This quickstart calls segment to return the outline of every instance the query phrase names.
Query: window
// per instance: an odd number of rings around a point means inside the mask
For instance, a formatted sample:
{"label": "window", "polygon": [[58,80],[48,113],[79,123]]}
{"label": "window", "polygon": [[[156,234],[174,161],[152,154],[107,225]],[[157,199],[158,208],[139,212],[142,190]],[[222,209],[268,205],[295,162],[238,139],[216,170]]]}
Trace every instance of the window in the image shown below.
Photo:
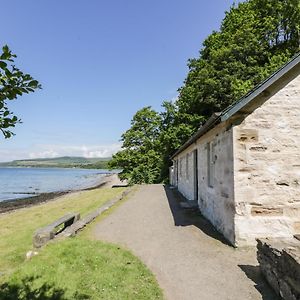
{"label": "window", "polygon": [[178,184],[178,158],[175,162],[176,172],[175,170],[176,174],[176,187]]}
{"label": "window", "polygon": [[208,142],[210,143],[207,143],[207,170],[208,182],[208,186],[213,187],[214,185],[215,166],[215,152],[214,145],[212,142]]}
{"label": "window", "polygon": [[179,161],[179,174],[181,178],[182,175],[182,158],[180,158]]}
{"label": "window", "polygon": [[186,177],[188,180],[189,176],[189,163],[188,165],[189,161],[189,154],[187,154],[186,157]]}

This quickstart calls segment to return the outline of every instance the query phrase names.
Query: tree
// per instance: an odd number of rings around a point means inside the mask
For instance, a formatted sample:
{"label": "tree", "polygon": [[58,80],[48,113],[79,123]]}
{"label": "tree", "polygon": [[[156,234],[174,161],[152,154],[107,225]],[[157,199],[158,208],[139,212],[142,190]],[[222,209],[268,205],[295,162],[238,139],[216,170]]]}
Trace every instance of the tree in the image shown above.
{"label": "tree", "polygon": [[[189,72],[184,84],[179,90],[179,98],[177,102],[179,113],[197,117],[202,116],[207,119],[213,112],[220,111],[242,96],[272,73],[299,51],[300,39],[300,0],[249,0],[232,7],[226,14],[219,32],[214,32],[204,41],[199,58],[188,60]],[[194,130],[199,126],[195,123]]]}
{"label": "tree", "polygon": [[[189,71],[183,85],[179,90],[179,97],[175,103],[169,102],[163,102],[163,112],[159,115],[161,124],[158,128],[159,119],[156,113],[152,111],[158,119],[156,125],[157,130],[150,143],[141,139],[141,132],[138,126],[134,126],[122,136],[126,147],[113,158],[113,165],[123,168],[122,176],[139,178],[136,182],[149,182],[147,170],[155,169],[154,176],[150,181],[165,180],[168,176],[168,169],[171,164],[170,157],[214,112],[221,111],[245,94],[275,71],[299,51],[300,41],[300,0],[248,0],[235,5],[226,13],[219,30],[208,36],[204,42],[198,58],[190,59],[188,63]],[[131,136],[138,137],[140,144],[136,146]],[[142,148],[147,155],[152,159],[142,159]],[[148,113],[148,108],[143,113]],[[158,166],[161,168],[159,173]]]}
{"label": "tree", "polygon": [[174,103],[168,101],[164,101],[162,105],[163,111],[160,113],[162,121],[160,135],[160,151],[162,158],[162,162],[161,177],[162,181],[167,181],[169,173],[169,168],[172,164],[170,157],[175,151],[177,149],[192,135],[194,128],[193,124],[195,123],[199,125],[203,118],[200,116],[196,116],[196,119],[194,116],[185,114],[180,114],[178,110],[178,106]]}
{"label": "tree", "polygon": [[160,143],[159,138],[160,134],[161,118],[159,114],[150,107],[145,107],[138,111],[134,116],[131,122],[131,128],[124,133],[121,139],[123,142],[121,151],[114,155],[109,163],[109,168],[119,168],[123,170],[119,175],[121,179],[127,179],[130,184],[137,183],[156,183],[160,181],[160,175],[162,164],[160,149]]}
{"label": "tree", "polygon": [[0,129],[5,138],[9,138],[14,135],[10,128],[15,127],[16,123],[21,123],[21,120],[10,111],[7,105],[8,101],[13,100],[25,93],[33,92],[37,89],[42,87],[41,86],[38,81],[33,79],[29,74],[25,74],[16,67],[13,63],[16,56],[10,50],[7,45],[2,48],[2,52],[0,56]]}

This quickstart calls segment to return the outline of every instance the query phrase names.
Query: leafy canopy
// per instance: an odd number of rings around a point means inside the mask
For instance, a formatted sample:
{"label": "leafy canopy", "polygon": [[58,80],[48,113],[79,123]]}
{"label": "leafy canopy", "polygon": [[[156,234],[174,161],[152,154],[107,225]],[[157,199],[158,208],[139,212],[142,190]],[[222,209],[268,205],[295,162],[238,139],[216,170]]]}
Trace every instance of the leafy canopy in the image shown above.
{"label": "leafy canopy", "polygon": [[[190,59],[188,63],[189,71],[183,85],[179,90],[179,95],[176,103],[168,102],[163,103],[163,112],[159,114],[151,110],[152,114],[157,116],[156,122],[161,122],[160,126],[156,123],[156,131],[150,140],[142,140],[143,131],[133,122],[131,128],[122,136],[127,140],[123,145],[123,150],[114,156],[112,165],[120,167],[124,170],[122,174],[123,178],[131,178],[134,169],[134,178],[139,178],[138,182],[158,182],[168,177],[168,168],[171,164],[170,157],[213,113],[222,110],[242,96],[284,64],[299,51],[300,41],[300,0],[249,0],[233,6],[225,15],[219,30],[209,35],[204,42],[198,58]],[[144,174],[155,168],[155,170],[151,175],[151,180]],[[130,137],[138,137],[139,145],[135,144],[135,139]],[[143,127],[152,126],[144,123]],[[153,164],[155,158],[158,164]],[[144,113],[150,108],[145,108]],[[151,159],[148,159],[151,152]]]}
{"label": "leafy canopy", "polygon": [[131,122],[131,128],[124,133],[121,139],[123,143],[122,146],[123,149],[113,156],[111,161],[109,163],[109,168],[121,168],[122,172],[119,175],[121,179],[128,179],[130,184],[137,183],[155,183],[159,182],[162,161],[161,156],[159,151],[161,147],[159,139],[160,134],[161,118],[159,114],[149,107],[145,107],[138,111],[134,116]]}
{"label": "leafy canopy", "polygon": [[16,55],[11,52],[8,46],[4,46],[0,55],[0,129],[5,138],[9,138],[14,134],[11,130],[17,123],[21,123],[21,120],[10,111],[7,104],[10,101],[15,99],[25,93],[33,92],[37,89],[42,87],[41,86],[38,81],[33,79],[29,74],[25,74],[16,67],[13,63]]}
{"label": "leafy canopy", "polygon": [[[272,73],[299,51],[300,39],[300,0],[249,0],[232,7],[223,20],[219,32],[214,32],[204,41],[199,58],[188,60],[189,72],[184,84],[179,90],[179,98],[177,102],[180,113],[194,116],[195,120],[201,116],[207,119],[213,112],[220,111],[242,96]],[[194,128],[199,127],[196,122]]]}

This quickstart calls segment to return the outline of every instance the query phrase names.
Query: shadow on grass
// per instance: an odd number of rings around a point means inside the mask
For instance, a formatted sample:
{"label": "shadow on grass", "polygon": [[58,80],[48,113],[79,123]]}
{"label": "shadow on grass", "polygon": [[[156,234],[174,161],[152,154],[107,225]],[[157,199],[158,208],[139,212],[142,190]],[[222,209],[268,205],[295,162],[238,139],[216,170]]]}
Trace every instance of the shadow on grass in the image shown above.
{"label": "shadow on grass", "polygon": [[35,284],[35,281],[40,281],[39,277],[29,276],[31,277],[26,277],[22,278],[21,282],[15,283],[8,282],[0,285],[0,300],[72,300],[70,299],[79,300],[86,300],[91,298],[87,295],[77,293],[73,294],[71,298],[65,296],[65,292],[63,289],[57,288],[50,284],[44,283],[37,288],[34,288]]}
{"label": "shadow on grass", "polygon": [[165,192],[169,203],[169,206],[173,216],[175,226],[188,226],[192,225],[198,228],[207,235],[231,247],[231,244],[225,239],[223,235],[219,233],[207,219],[202,215],[198,209],[184,209],[180,207],[179,203],[187,200],[175,189],[171,189],[166,185],[164,185]]}
{"label": "shadow on grass", "polygon": [[113,185],[112,188],[122,188],[129,187],[129,185],[127,184],[116,184],[118,185]]}
{"label": "shadow on grass", "polygon": [[262,299],[265,300],[280,300],[280,299],[269,285],[262,275],[259,266],[245,265],[238,265],[243,272],[245,273],[248,278],[252,280],[255,284],[254,286],[258,292],[262,295]]}

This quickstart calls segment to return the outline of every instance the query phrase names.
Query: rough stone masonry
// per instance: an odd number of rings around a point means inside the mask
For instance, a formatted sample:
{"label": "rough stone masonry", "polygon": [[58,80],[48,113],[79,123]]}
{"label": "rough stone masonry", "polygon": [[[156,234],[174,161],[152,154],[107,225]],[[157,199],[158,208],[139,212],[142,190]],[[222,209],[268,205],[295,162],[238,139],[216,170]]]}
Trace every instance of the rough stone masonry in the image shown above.
{"label": "rough stone masonry", "polygon": [[257,239],[257,256],[260,268],[264,276],[277,294],[285,300],[300,300],[300,241],[293,239]]}

